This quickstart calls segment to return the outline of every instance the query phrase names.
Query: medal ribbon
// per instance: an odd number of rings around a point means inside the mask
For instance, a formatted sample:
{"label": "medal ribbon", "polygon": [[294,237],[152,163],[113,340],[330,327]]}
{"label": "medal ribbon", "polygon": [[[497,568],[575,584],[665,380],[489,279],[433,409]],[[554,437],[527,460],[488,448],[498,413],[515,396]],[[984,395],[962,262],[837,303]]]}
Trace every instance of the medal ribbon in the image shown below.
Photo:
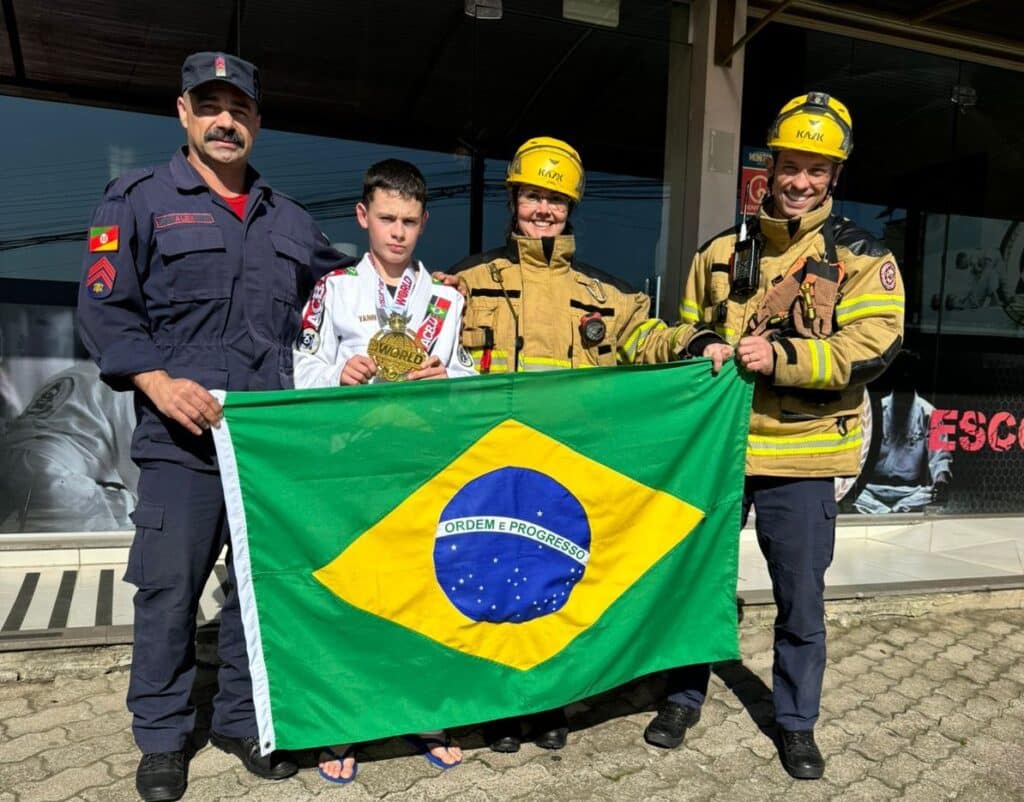
{"label": "medal ribbon", "polygon": [[411,265],[404,270],[393,300],[382,278],[378,273],[376,277],[376,310],[378,321],[382,329],[388,329],[388,321],[391,316],[396,314],[408,319],[405,311],[409,303],[416,280],[416,272]]}

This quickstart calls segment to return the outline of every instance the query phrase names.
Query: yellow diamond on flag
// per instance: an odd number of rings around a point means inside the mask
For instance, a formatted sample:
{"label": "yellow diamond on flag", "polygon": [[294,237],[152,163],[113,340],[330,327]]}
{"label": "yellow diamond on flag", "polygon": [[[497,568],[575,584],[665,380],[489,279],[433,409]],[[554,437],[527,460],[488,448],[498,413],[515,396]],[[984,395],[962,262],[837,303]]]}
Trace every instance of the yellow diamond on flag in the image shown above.
{"label": "yellow diamond on flag", "polygon": [[525,671],[557,655],[598,620],[613,603],[695,528],[705,513],[668,493],[646,486],[511,418],[497,425],[313,575],[343,601],[456,650]]}

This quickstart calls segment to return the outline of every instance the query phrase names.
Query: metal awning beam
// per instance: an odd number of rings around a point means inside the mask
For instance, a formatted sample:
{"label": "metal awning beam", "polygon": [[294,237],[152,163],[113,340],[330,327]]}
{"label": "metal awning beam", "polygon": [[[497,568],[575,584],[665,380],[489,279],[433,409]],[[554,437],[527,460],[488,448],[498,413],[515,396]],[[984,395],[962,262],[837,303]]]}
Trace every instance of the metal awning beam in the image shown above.
{"label": "metal awning beam", "polygon": [[720,66],[729,66],[734,55],[738,52],[758,33],[774,19],[798,0],[782,0],[764,16],[738,40],[734,43],[727,52],[720,53],[716,47],[715,65]]}
{"label": "metal awning beam", "polygon": [[[867,38],[879,42],[1024,72],[1024,41],[943,26],[935,21],[928,23],[915,23],[909,16],[898,16],[854,3],[826,2],[819,0],[797,0],[784,13],[764,0],[749,0],[748,11],[749,16],[766,17],[770,15],[787,24],[849,36]],[[919,13],[933,19],[939,15],[979,0],[948,0]]]}
{"label": "metal awning beam", "polygon": [[946,0],[926,9],[911,17],[909,21],[912,25],[916,25],[960,8],[975,4],[979,0]]}
{"label": "metal awning beam", "polygon": [[23,58],[15,13],[12,0],[1,0],[5,26],[7,30],[11,55],[15,78],[19,81],[24,81],[26,77]]}

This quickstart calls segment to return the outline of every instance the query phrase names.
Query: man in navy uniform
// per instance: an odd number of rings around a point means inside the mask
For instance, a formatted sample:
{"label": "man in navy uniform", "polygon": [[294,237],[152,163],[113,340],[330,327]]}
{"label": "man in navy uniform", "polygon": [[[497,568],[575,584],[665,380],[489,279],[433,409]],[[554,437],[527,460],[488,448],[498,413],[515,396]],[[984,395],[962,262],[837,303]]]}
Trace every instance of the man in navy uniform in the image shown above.
{"label": "man in navy uniform", "polygon": [[[209,389],[268,390],[292,387],[292,348],[299,328],[301,307],[318,277],[352,261],[333,251],[309,214],[296,202],[270,188],[247,163],[260,125],[260,81],[254,65],[225,53],[195,53],[184,61],[177,110],[187,143],[166,166],[131,171],[111,182],[92,218],[79,302],[80,332],[104,379],[117,390],[134,389],[138,423],[132,440],[132,457],[140,466],[139,501],[132,518],[137,528],[124,578],[136,586],[133,661],[127,701],[133,716],[133,734],[143,755],[137,771],[137,787],[144,801],[177,800],[185,792],[195,711],[188,701],[195,671],[194,635],[198,597],[228,537],[221,483],[209,428],[217,425],[223,411]],[[222,609],[218,650],[221,662],[210,739],[215,746],[238,756],[249,771],[268,779],[283,779],[298,770],[294,763],[275,753],[261,757],[245,644],[230,552],[227,565],[232,587]]]}

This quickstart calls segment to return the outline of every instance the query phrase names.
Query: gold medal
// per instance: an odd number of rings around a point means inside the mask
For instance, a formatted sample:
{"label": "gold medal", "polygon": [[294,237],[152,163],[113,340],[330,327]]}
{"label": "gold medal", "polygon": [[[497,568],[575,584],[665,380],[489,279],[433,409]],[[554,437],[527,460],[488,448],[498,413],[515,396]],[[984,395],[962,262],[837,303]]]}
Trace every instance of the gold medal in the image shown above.
{"label": "gold medal", "polygon": [[413,333],[406,328],[409,318],[393,312],[387,320],[388,328],[378,331],[371,339],[367,348],[367,353],[374,361],[378,368],[380,377],[385,381],[392,382],[405,380],[409,372],[418,369],[428,357],[427,351]]}

